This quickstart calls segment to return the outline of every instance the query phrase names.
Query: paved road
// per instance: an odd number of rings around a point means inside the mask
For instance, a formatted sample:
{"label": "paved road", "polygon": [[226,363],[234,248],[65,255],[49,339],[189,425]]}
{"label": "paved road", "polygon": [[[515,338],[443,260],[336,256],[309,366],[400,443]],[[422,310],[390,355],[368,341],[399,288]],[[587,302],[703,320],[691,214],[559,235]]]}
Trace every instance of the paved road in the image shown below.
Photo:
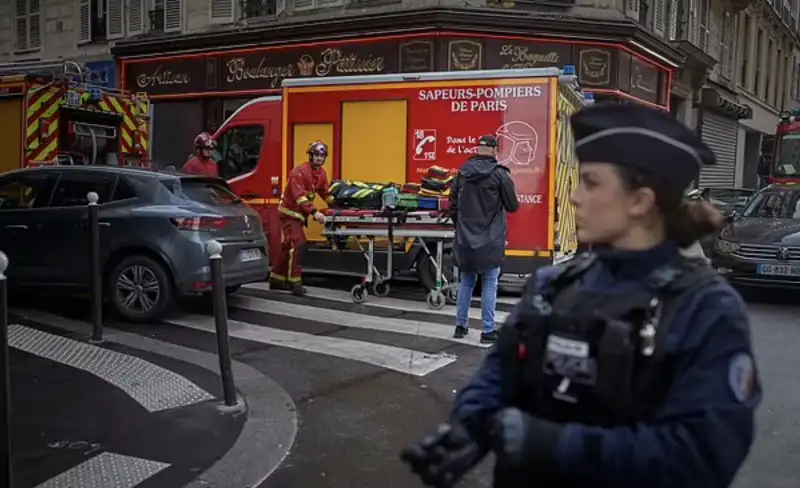
{"label": "paved road", "polygon": [[[392,298],[371,298],[367,304],[357,306],[349,300],[348,283],[326,280],[311,288],[311,296],[301,299],[257,285],[248,287],[231,299],[230,319],[234,359],[252,367],[278,382],[292,397],[297,407],[299,432],[287,459],[259,488],[338,486],[347,487],[381,486],[403,488],[418,488],[419,484],[397,460],[399,448],[425,434],[447,414],[455,392],[476,368],[487,350],[479,343],[476,329],[464,340],[451,339],[452,308],[432,313],[424,304],[422,295],[405,287],[395,291]],[[800,393],[792,368],[800,362],[794,351],[800,342],[800,318],[790,296],[773,295],[770,303],[752,302],[751,315],[761,372],[767,395],[758,423],[759,439],[734,488],[778,488],[800,486],[800,466],[793,460],[793,453],[800,452],[800,431],[797,414],[800,409]],[[214,352],[213,323],[208,309],[193,305],[157,324],[134,325],[109,322],[110,326],[203,351]],[[490,486],[486,462],[462,485],[467,488]],[[500,305],[502,319],[513,298]],[[81,315],[81,311],[58,309],[58,313]],[[479,310],[471,311],[477,328]]]}

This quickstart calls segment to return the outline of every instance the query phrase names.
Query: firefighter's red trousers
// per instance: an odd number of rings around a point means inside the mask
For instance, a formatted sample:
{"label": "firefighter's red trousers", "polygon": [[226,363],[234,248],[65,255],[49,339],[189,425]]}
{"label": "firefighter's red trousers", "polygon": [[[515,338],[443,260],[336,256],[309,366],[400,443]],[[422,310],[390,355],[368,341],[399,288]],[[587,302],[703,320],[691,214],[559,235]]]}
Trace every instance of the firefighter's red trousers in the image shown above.
{"label": "firefighter's red trousers", "polygon": [[301,247],[306,241],[303,222],[295,218],[281,216],[280,220],[282,233],[282,240],[279,258],[273,267],[270,276],[270,280],[275,281],[293,284],[297,284],[301,283],[302,277],[302,269],[300,265],[301,251]]}

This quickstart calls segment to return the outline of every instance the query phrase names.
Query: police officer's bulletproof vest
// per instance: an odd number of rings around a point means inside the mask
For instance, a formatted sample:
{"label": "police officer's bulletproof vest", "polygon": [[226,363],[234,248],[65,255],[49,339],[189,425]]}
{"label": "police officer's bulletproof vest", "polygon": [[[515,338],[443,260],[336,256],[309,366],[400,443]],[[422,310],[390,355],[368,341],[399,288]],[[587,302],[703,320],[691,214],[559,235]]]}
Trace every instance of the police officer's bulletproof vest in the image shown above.
{"label": "police officer's bulletproof vest", "polygon": [[682,256],[650,273],[640,291],[629,295],[612,295],[581,290],[581,276],[596,263],[596,255],[586,254],[565,263],[560,271],[544,289],[535,293],[526,289],[520,302],[515,322],[507,324],[501,329],[499,343],[505,404],[515,406],[532,414],[558,422],[574,422],[603,426],[622,425],[649,419],[661,405],[672,382],[672,368],[665,354],[665,343],[669,325],[690,294],[719,277],[709,266]]}

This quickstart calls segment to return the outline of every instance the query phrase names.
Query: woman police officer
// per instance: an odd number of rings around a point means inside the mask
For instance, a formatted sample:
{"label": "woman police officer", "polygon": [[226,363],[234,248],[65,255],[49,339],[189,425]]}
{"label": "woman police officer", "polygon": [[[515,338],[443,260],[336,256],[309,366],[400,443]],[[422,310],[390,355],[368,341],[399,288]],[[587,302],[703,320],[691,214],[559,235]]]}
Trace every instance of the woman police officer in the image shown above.
{"label": "woman police officer", "polygon": [[457,396],[450,423],[441,425],[435,434],[404,450],[401,456],[429,487],[450,487],[492,450],[496,456],[494,487],[722,488],[728,486],[748,453],[754,434],[754,411],[762,397],[752,353],[747,312],[739,295],[702,261],[683,257],[679,251],[717,228],[723,219],[708,202],[688,202],[681,197],[703,164],[714,164],[713,154],[689,129],[662,112],[636,105],[593,105],[579,111],[571,119],[581,180],[571,199],[576,209],[579,240],[597,249],[559,266],[541,269],[533,277],[478,372]]}

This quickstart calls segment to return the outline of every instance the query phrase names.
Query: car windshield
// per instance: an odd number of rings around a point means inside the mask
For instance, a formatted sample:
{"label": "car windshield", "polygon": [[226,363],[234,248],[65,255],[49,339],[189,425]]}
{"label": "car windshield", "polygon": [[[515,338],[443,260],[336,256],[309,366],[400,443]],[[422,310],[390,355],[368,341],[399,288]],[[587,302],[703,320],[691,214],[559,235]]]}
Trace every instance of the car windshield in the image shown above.
{"label": "car windshield", "polygon": [[241,203],[241,199],[228,188],[224,183],[216,181],[204,179],[184,178],[178,180],[163,180],[163,184],[175,195],[181,198],[205,204],[214,205],[235,205]]}
{"label": "car windshield", "polygon": [[800,219],[800,189],[790,189],[783,188],[779,189],[771,189],[760,192],[755,196],[744,212],[744,217],[789,219]]}
{"label": "car windshield", "polygon": [[783,136],[780,140],[778,149],[776,152],[776,157],[774,169],[775,176],[800,176],[800,133],[790,133]]}
{"label": "car windshield", "polygon": [[744,209],[755,191],[747,189],[723,188],[710,188],[708,191],[708,198],[710,203],[724,213],[729,213],[734,210],[740,212]]}

